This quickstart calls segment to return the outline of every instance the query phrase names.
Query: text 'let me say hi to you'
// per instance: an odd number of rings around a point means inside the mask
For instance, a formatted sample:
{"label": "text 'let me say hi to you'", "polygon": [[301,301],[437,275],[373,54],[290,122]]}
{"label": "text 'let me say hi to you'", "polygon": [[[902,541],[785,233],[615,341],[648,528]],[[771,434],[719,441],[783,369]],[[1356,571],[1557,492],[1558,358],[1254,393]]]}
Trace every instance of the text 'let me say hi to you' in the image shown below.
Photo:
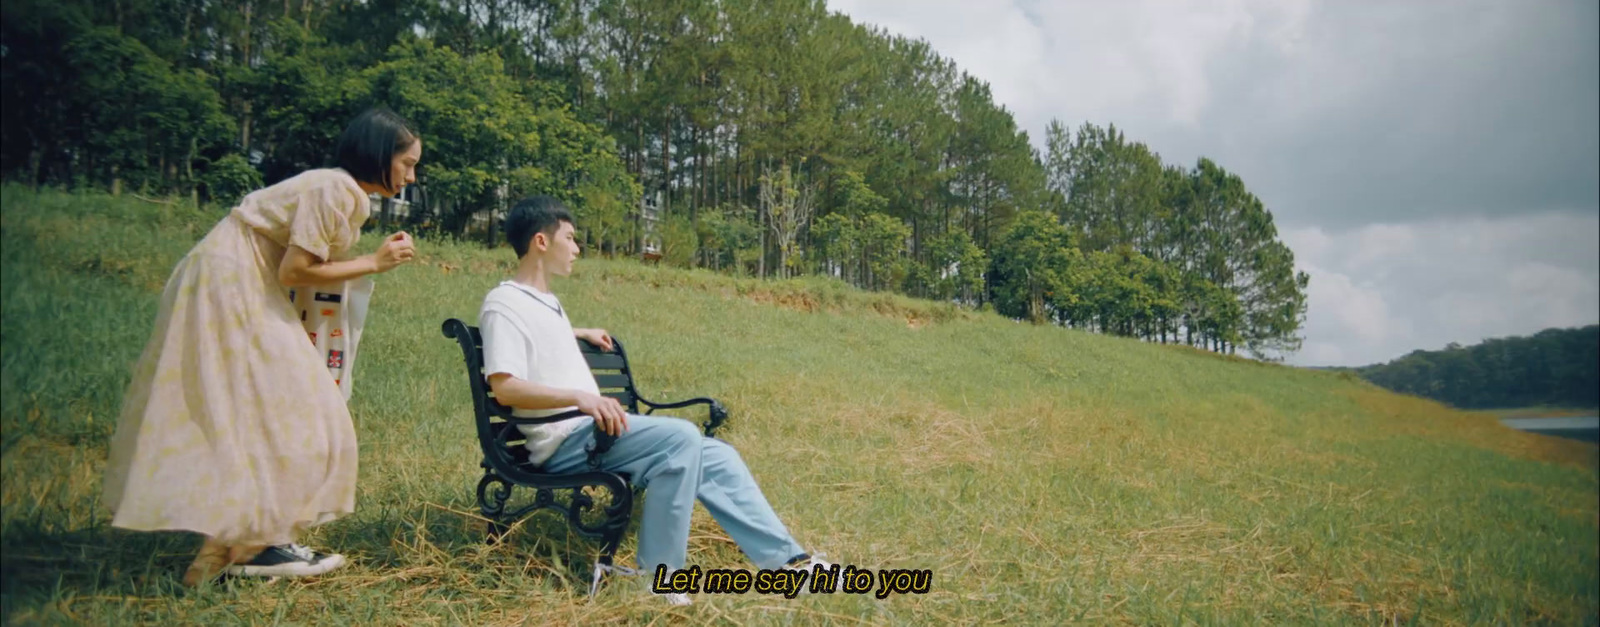
{"label": "text 'let me say hi to you'", "polygon": [[808,592],[815,594],[830,594],[838,590],[848,594],[866,594],[875,590],[876,598],[882,599],[891,594],[926,594],[931,588],[932,570],[884,569],[876,572],[851,565],[825,567],[818,565],[812,571],[781,569],[762,569],[753,574],[746,570],[709,569],[703,572],[698,566],[673,571],[669,574],[665,565],[657,565],[651,589],[657,593],[743,594],[753,591],[759,594],[780,594],[787,598],[795,598],[809,584]]}

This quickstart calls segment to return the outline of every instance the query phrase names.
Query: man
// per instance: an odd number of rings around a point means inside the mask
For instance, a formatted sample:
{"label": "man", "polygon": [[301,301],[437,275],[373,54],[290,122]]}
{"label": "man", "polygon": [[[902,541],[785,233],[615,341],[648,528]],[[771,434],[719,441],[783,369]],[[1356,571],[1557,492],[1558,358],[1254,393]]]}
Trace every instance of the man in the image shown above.
{"label": "man", "polygon": [[[691,512],[697,497],[758,568],[812,569],[829,563],[807,554],[791,536],[771,508],[736,451],[725,442],[702,436],[698,425],[681,419],[627,414],[619,401],[602,396],[576,341],[580,338],[610,351],[612,338],[602,329],[573,328],[562,305],[549,287],[550,276],[568,276],[579,253],[572,214],[556,199],[541,195],[517,203],[504,220],[505,233],[520,261],[515,276],[487,293],[479,318],[487,379],[498,401],[529,417],[549,416],[576,408],[588,415],[543,425],[523,426],[530,462],[553,474],[587,470],[587,444],[593,441],[595,428],[619,437],[599,461],[604,470],[628,473],[634,482],[647,488],[638,541],[638,566],[651,576],[661,564],[670,572],[684,567]],[[664,594],[669,604],[686,605],[692,601],[683,594]]]}

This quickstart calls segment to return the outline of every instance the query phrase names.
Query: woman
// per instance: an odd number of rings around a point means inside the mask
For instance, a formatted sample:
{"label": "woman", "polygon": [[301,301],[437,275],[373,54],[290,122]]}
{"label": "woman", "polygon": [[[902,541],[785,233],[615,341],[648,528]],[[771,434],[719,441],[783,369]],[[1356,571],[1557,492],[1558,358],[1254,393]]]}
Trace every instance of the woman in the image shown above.
{"label": "woman", "polygon": [[145,348],[128,389],[111,445],[104,487],[106,501],[114,513],[113,526],[136,530],[188,530],[205,535],[205,542],[183,578],[192,587],[221,573],[249,576],[309,576],[343,566],[344,557],[313,552],[293,542],[304,529],[353,512],[358,450],[352,420],[326,360],[309,341],[288,289],[339,282],[389,270],[414,258],[414,243],[404,231],[389,236],[375,254],[346,258],[370,212],[368,194],[396,195],[413,180],[422,142],[404,120],[384,109],[362,113],[343,131],[338,148],[338,168],[311,170],[248,195],[177,264],[164,289],[153,336]]}

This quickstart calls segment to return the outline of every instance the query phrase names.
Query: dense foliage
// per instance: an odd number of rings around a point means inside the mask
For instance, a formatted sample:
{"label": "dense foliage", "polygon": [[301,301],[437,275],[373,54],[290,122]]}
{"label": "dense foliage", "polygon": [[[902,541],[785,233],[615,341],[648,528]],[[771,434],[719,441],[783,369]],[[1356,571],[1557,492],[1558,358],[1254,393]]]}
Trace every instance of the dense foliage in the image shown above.
{"label": "dense foliage", "polygon": [[1503,408],[1544,406],[1586,408],[1600,407],[1600,326],[1591,325],[1582,328],[1546,329],[1528,337],[1495,338],[1466,348],[1454,343],[1439,351],[1416,351],[1390,362],[1354,369],[1364,378],[1388,389],[1430,398],[1461,408]]}
{"label": "dense foliage", "polygon": [[1307,280],[1277,236],[1271,215],[1238,178],[1205,158],[1190,168],[1171,165],[1115,127],[1051,125],[1040,152],[988,89],[925,43],[857,24],[814,0],[115,0],[7,0],[0,40],[5,105],[0,175],[31,184],[194,196],[204,202],[229,203],[254,181],[252,167],[267,184],[327,162],[331,141],[354,112],[381,103],[414,120],[424,136],[424,159],[407,222],[421,233],[490,236],[488,218],[518,196],[539,192],[560,195],[577,209],[587,243],[609,254],[659,253],[665,262],[762,276],[829,275],[858,286],[994,308],[1006,315],[1110,333],[1275,356],[1298,348]]}

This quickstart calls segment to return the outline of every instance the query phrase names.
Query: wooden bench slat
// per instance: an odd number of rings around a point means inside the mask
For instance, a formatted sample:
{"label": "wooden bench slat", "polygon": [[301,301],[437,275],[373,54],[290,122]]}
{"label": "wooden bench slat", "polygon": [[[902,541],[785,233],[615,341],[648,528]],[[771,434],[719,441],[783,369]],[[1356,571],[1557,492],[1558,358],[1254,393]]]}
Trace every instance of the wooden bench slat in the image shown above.
{"label": "wooden bench slat", "polygon": [[593,375],[598,386],[601,390],[610,389],[626,389],[631,387],[631,377],[624,374],[598,374]]}
{"label": "wooden bench slat", "polygon": [[626,409],[632,413],[637,413],[638,410],[636,401],[632,394],[626,391],[619,391],[615,392],[603,392],[602,395],[611,398],[616,399]]}
{"label": "wooden bench slat", "polygon": [[626,367],[626,363],[622,356],[614,354],[605,354],[592,353],[585,354],[585,358],[591,370],[624,370]]}

